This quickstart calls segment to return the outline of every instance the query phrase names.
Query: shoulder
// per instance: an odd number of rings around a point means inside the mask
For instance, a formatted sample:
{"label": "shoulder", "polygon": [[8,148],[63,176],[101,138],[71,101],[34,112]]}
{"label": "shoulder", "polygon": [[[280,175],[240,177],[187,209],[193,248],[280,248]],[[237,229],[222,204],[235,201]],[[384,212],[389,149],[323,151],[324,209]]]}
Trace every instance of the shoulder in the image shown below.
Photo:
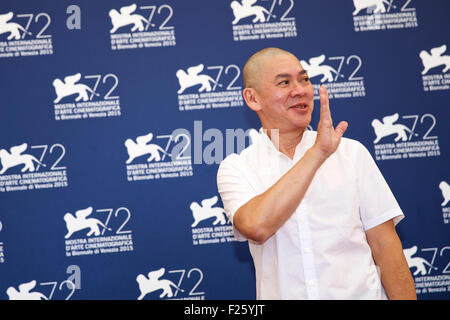
{"label": "shoulder", "polygon": [[361,156],[361,154],[370,154],[367,148],[359,141],[354,139],[343,137],[342,137],[338,150],[340,152],[344,154],[353,158]]}
{"label": "shoulder", "polygon": [[234,168],[239,169],[237,168],[245,167],[246,164],[255,156],[256,152],[256,147],[254,143],[243,150],[238,154],[236,153],[232,153],[226,156],[226,158],[220,163],[218,171],[219,173],[225,169]]}

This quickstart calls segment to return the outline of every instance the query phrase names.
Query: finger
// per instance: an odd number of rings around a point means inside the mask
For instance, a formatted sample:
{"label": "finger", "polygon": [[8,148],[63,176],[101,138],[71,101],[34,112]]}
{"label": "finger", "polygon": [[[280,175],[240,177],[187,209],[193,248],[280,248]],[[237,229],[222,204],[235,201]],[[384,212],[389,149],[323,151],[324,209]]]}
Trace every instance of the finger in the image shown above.
{"label": "finger", "polygon": [[347,129],[348,127],[348,123],[345,121],[341,121],[337,126],[335,130],[335,131],[338,135],[342,137],[344,133]]}
{"label": "finger", "polygon": [[323,119],[327,118],[331,118],[331,115],[329,107],[329,98],[328,93],[326,87],[322,85],[319,89],[320,103],[321,104],[320,111],[320,118]]}

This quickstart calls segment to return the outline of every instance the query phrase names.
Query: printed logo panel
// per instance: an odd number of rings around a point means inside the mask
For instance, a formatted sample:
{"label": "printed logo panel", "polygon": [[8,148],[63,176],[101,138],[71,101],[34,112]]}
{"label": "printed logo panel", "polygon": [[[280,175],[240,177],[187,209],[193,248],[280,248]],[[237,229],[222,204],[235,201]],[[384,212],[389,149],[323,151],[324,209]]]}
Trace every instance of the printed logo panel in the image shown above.
{"label": "printed logo panel", "polygon": [[177,178],[193,176],[193,170],[190,152],[191,140],[190,133],[184,129],[177,129],[170,134],[156,136],[155,143],[151,143],[154,136],[151,132],[133,139],[126,139],[124,144],[128,155],[126,162],[127,181],[150,180],[172,178]]}
{"label": "printed logo panel", "polygon": [[422,62],[424,68],[422,72],[422,80],[424,91],[435,91],[450,90],[450,72],[448,72],[450,69],[450,54],[445,54],[447,50],[447,46],[444,44],[440,46],[433,48],[429,51],[425,50],[420,51],[419,56]]}
{"label": "printed logo panel", "polygon": [[202,200],[200,204],[194,201],[189,206],[194,221],[191,226],[192,230],[192,235],[193,245],[198,245],[222,243],[237,241],[233,233],[233,228],[225,213],[224,209],[215,205],[218,201],[218,196],[214,196],[210,198]]}
{"label": "printed logo panel", "polygon": [[132,230],[127,230],[126,226],[131,217],[131,212],[127,207],[96,209],[95,212],[92,206],[82,209],[76,210],[75,214],[67,213],[63,216],[67,232],[65,236],[65,240],[66,256],[95,255],[109,253],[120,253],[134,250]]}
{"label": "printed logo panel", "polygon": [[8,149],[0,149],[0,160],[2,167],[0,171],[0,192],[21,191],[48,188],[68,187],[67,167],[62,164],[66,153],[66,149],[63,145],[58,143],[51,145],[33,145],[29,147],[26,142]]}
{"label": "printed logo panel", "polygon": [[138,7],[135,3],[130,5],[121,7],[118,11],[115,7],[108,12],[112,26],[110,32],[111,50],[139,49],[146,48],[176,46],[175,28],[172,24],[172,19],[174,12],[172,7],[168,4],[143,6]]}
{"label": "printed logo panel", "polygon": [[[5,255],[4,246],[4,242],[0,241],[0,264],[3,263],[5,263]],[[1,221],[0,222],[0,240],[2,239],[2,235],[3,225]]]}
{"label": "printed logo panel", "polygon": [[39,280],[27,280],[23,282],[11,285],[6,290],[6,294],[9,300],[70,300],[75,295],[77,291],[81,290],[81,270],[79,266],[75,265],[71,265],[66,268],[66,274],[69,275],[67,279],[63,280],[48,281],[48,280],[43,281]]}
{"label": "printed logo panel", "polygon": [[371,124],[373,128],[376,137],[374,141],[373,140],[375,157],[376,161],[385,160],[415,158],[422,158],[440,156],[441,152],[439,144],[439,137],[432,134],[437,122],[435,115],[429,113],[421,115],[405,115],[400,118],[400,114],[397,113],[383,117],[381,121],[378,119],[374,119]]}
{"label": "printed logo panel", "polygon": [[448,182],[446,181],[441,181],[438,186],[441,192],[443,200],[441,204],[442,210],[443,223],[446,224],[450,224],[450,186]]}
{"label": "printed logo panel", "polygon": [[413,28],[419,27],[415,8],[411,6],[412,0],[353,0],[354,10],[352,13],[355,32],[359,32],[385,30]]}
{"label": "printed logo panel", "polygon": [[301,66],[305,69],[313,84],[315,96],[315,100],[320,99],[318,92],[321,85],[325,85],[329,94],[329,99],[363,97],[366,95],[364,83],[364,77],[359,73],[362,66],[362,60],[358,55],[342,56],[334,56],[326,58],[325,54],[318,55],[320,56],[310,58],[309,61],[301,60]]}
{"label": "printed logo panel", "polygon": [[425,294],[442,293],[450,291],[450,246],[425,248],[420,249],[416,244],[410,248],[407,248],[403,250],[414,280],[416,292],[419,296]]}
{"label": "printed logo panel", "polygon": [[232,22],[233,40],[237,41],[258,40],[265,39],[297,37],[296,19],[293,17],[291,12],[294,6],[294,0],[273,0],[269,1],[259,0],[233,0],[230,5],[234,18]]}
{"label": "printed logo panel", "polygon": [[137,275],[136,280],[139,291],[138,300],[146,299],[147,300],[162,299],[167,300],[205,300],[206,294],[203,290],[203,284],[204,274],[202,270],[196,267],[189,269],[166,270],[163,266],[159,269],[148,272],[148,274],[141,274]]}
{"label": "printed logo panel", "polygon": [[44,12],[34,13],[15,13],[11,11],[4,13],[0,13],[0,58],[27,56],[53,55],[52,35],[48,33],[48,29],[51,23],[51,16]]}
{"label": "printed logo panel", "polygon": [[[105,117],[121,116],[120,99],[116,92],[119,81],[118,77],[114,74],[110,73],[105,75],[98,74],[92,75],[85,75],[81,83],[82,76],[80,72],[76,74],[65,76],[63,80],[57,78],[53,80],[53,85],[55,93],[54,108],[55,120],[61,120],[80,119]],[[89,82],[92,86],[87,85]]]}
{"label": "printed logo panel", "polygon": [[186,70],[180,69],[175,73],[179,84],[178,97],[179,111],[199,110],[203,110],[220,108],[239,107],[244,105],[242,94],[242,87],[236,85],[236,81],[239,79],[241,72],[239,67],[235,64],[210,66],[205,67],[202,63],[188,68]]}

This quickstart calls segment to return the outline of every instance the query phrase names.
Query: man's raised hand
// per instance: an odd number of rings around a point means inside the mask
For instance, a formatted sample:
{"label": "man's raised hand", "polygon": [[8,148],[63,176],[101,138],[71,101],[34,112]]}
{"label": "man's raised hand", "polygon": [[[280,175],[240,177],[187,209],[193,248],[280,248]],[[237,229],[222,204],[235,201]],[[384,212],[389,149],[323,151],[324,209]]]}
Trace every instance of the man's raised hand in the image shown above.
{"label": "man's raised hand", "polygon": [[319,90],[320,100],[320,118],[317,131],[317,136],[313,148],[322,161],[325,161],[329,156],[335,152],[340,142],[342,136],[348,127],[348,123],[345,121],[340,122],[334,130],[333,123],[329,106],[329,97],[326,88],[322,85]]}

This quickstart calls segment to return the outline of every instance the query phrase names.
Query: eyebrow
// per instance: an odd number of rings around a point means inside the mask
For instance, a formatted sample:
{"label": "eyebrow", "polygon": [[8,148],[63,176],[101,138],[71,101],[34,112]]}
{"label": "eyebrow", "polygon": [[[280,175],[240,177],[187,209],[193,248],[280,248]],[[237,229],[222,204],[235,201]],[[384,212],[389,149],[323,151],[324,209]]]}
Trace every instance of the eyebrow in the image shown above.
{"label": "eyebrow", "polygon": [[[291,75],[287,73],[284,73],[276,75],[275,79],[290,77]],[[307,74],[306,70],[303,69],[303,70],[299,72],[299,75],[302,75]]]}

